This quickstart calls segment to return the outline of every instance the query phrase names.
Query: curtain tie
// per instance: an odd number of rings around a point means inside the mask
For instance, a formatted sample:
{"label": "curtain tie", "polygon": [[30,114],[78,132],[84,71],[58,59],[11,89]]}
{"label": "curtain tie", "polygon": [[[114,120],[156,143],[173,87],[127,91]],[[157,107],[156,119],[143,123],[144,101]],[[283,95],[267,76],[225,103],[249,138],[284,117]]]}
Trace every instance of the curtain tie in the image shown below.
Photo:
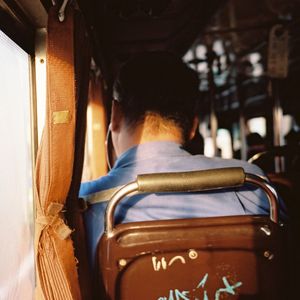
{"label": "curtain tie", "polygon": [[55,233],[59,236],[59,238],[63,240],[69,237],[72,232],[72,231],[65,223],[62,217],[61,213],[64,206],[61,203],[51,202],[47,209],[46,215],[42,215],[38,216],[36,222],[42,225],[42,230],[46,228],[52,228]]}

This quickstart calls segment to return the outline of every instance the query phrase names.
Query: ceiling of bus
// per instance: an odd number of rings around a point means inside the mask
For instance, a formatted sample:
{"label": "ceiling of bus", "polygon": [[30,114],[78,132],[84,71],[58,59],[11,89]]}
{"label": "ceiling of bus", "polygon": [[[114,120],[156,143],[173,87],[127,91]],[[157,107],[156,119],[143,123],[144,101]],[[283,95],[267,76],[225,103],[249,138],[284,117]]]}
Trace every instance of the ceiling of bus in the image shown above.
{"label": "ceiling of bus", "polygon": [[[90,0],[77,0],[79,6],[89,21],[97,44],[95,56],[102,68],[103,72],[113,77],[114,69],[133,54],[140,51],[151,50],[171,50],[183,56],[189,49],[194,53],[194,60],[191,64],[198,71],[203,83],[208,82],[207,68],[199,71],[199,63],[206,61],[208,56],[196,59],[197,45],[213,45],[217,40],[221,41],[227,61],[223,69],[221,65],[222,56],[220,53],[214,70],[216,85],[217,101],[216,105],[222,110],[235,111],[240,107],[237,82],[242,81],[242,88],[244,96],[244,102],[250,115],[258,114],[268,110],[271,105],[267,102],[268,96],[268,75],[267,71],[268,41],[271,28],[278,23],[288,27],[291,36],[290,51],[290,62],[289,78],[281,82],[279,91],[282,95],[285,110],[290,111],[299,92],[297,86],[297,80],[300,68],[299,57],[299,34],[300,0],[202,0],[104,0],[100,1]],[[255,53],[258,58],[257,62],[253,64],[249,55]],[[208,83],[204,87],[204,91],[208,89]],[[253,76],[254,72],[258,72],[258,76]],[[207,102],[208,111],[210,106]]]}
{"label": "ceiling of bus", "polygon": [[210,20],[214,13],[227,1],[223,0],[212,0],[208,1],[200,0],[108,0],[101,1],[85,0],[79,0],[78,2],[81,9],[88,18],[93,30],[98,43],[101,44],[101,51],[106,59],[110,59],[114,62],[122,61],[126,59],[134,53],[147,50],[170,50],[178,53],[182,55],[188,50],[200,32]]}
{"label": "ceiling of bus", "polygon": [[99,1],[97,5],[99,14],[96,21],[99,37],[103,33],[110,45],[111,50],[118,55],[124,55],[143,50],[170,49],[179,53],[184,54],[200,31],[209,20],[212,15],[222,2],[217,0],[206,1],[194,0],[163,0],[141,1],[133,0],[129,1],[119,0]]}
{"label": "ceiling of bus", "polygon": [[[214,67],[214,71],[217,88],[217,104],[222,109],[229,107],[228,112],[239,107],[237,92],[238,87],[237,81],[243,78],[243,90],[246,104],[251,104],[253,111],[258,112],[257,105],[264,109],[268,95],[268,76],[267,69],[268,47],[268,39],[271,28],[276,24],[282,24],[288,27],[290,36],[289,65],[289,75],[287,79],[281,81],[280,93],[284,99],[294,99],[283,101],[292,104],[286,105],[287,111],[291,111],[292,107],[299,95],[298,82],[300,70],[300,44],[299,40],[300,32],[300,0],[162,0],[76,0],[77,4],[84,15],[89,26],[94,46],[94,57],[106,79],[110,82],[120,63],[124,61],[136,52],[151,50],[170,50],[182,55],[191,52],[193,59],[185,60],[198,70],[203,83],[207,82],[207,67],[201,71],[198,65],[206,61],[207,57],[197,58],[197,46],[204,45],[207,51],[209,46],[220,40],[225,53],[219,54]],[[32,22],[36,27],[45,26],[45,13],[40,8],[42,3],[46,8],[52,5],[52,0],[16,0],[24,9],[28,13],[33,16]],[[256,64],[261,66],[259,76],[253,76],[254,66],[249,55],[255,53],[258,58]],[[225,65],[221,65],[222,58]]]}

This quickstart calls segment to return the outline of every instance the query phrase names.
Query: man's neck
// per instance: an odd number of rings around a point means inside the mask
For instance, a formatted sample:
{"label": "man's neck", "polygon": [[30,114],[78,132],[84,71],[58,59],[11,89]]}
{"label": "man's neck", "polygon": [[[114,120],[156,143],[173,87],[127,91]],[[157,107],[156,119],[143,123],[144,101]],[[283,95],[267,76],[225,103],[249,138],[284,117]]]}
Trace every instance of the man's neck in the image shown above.
{"label": "man's neck", "polygon": [[179,144],[183,143],[181,130],[176,126],[175,126],[173,122],[157,124],[157,126],[152,122],[148,123],[146,118],[145,122],[141,123],[137,125],[133,128],[125,128],[120,136],[119,145],[119,156],[126,151],[131,148],[135,146],[149,142],[174,142]]}

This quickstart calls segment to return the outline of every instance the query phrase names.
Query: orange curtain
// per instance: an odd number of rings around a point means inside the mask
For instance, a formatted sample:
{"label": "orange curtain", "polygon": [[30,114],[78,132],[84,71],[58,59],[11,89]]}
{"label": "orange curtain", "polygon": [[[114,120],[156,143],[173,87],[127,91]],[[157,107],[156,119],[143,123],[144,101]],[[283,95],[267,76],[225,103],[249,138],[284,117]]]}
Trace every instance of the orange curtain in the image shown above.
{"label": "orange curtain", "polygon": [[49,11],[47,53],[47,103],[46,122],[41,143],[38,154],[36,170],[36,216],[35,239],[37,281],[36,294],[36,299],[47,299],[71,300],[82,299],[78,283],[78,278],[72,240],[70,236],[71,230],[64,222],[64,208],[71,182],[73,170],[75,136],[76,116],[75,91],[73,40],[74,26],[74,11],[70,7],[66,12],[66,19],[62,24],[58,20],[56,7],[52,7]]}

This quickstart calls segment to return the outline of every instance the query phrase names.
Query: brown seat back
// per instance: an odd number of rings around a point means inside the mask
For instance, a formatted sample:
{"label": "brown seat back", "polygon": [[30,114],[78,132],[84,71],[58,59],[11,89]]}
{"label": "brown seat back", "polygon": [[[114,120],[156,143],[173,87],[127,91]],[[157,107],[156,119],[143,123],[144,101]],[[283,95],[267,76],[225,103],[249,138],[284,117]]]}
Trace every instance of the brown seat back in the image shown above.
{"label": "brown seat back", "polygon": [[[107,224],[108,231],[102,236],[98,250],[99,270],[107,299],[120,299],[124,300],[147,299],[163,300],[180,299],[215,299],[285,299],[285,279],[283,243],[284,235],[284,229],[267,217],[257,216],[234,216],[227,217],[139,222],[123,224],[111,227]],[[106,222],[111,222],[108,215]]]}
{"label": "brown seat back", "polygon": [[283,233],[280,227],[265,217],[234,217],[142,222],[118,225],[111,237],[104,235],[101,241],[99,249],[99,258],[102,276],[107,294],[107,299],[133,300],[138,299],[225,299],[285,299],[284,271],[282,243]]}

